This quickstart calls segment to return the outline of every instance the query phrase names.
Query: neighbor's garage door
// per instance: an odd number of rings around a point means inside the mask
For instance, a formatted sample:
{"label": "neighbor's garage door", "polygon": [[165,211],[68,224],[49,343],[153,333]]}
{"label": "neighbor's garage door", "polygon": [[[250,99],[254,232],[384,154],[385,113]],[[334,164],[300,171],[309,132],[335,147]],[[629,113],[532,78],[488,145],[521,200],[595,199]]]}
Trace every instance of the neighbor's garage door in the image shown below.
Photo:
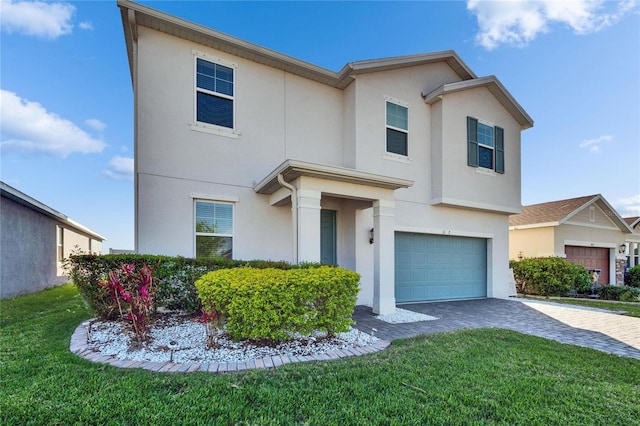
{"label": "neighbor's garage door", "polygon": [[583,265],[588,269],[600,269],[599,284],[609,284],[609,248],[570,246],[565,246],[565,252],[567,260],[570,262]]}
{"label": "neighbor's garage door", "polygon": [[486,239],[409,233],[395,233],[395,294],[397,303],[436,300],[487,297],[487,254]]}

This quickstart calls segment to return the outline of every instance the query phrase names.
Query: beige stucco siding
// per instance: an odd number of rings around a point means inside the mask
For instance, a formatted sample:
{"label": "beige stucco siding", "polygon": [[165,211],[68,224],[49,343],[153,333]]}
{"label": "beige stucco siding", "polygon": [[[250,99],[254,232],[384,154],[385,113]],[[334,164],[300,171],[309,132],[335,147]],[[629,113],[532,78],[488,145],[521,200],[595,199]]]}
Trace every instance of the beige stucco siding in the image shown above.
{"label": "beige stucco siding", "polygon": [[[510,213],[520,212],[521,206],[520,126],[507,110],[496,100],[486,87],[472,89],[448,94],[440,101],[442,105],[441,129],[442,139],[433,138],[433,143],[442,145],[433,149],[442,154],[442,166],[441,181],[434,180],[433,194],[437,196],[431,200],[436,204],[445,204]],[[468,116],[487,121],[504,129],[505,161],[505,174],[500,174],[485,169],[467,166],[467,120]]]}
{"label": "beige stucco siding", "polygon": [[564,245],[570,245],[615,248],[624,243],[626,235],[618,230],[601,229],[601,228],[563,224],[557,227],[555,234],[555,250],[559,253],[564,253]]}
{"label": "beige stucco siding", "polygon": [[611,218],[613,213],[602,208],[597,204],[595,203],[590,206],[583,209],[568,219],[567,222],[574,223],[579,223],[590,226],[604,227],[619,232],[620,230]]}
{"label": "beige stucco siding", "polygon": [[[259,180],[287,158],[342,165],[342,123],[342,92],[338,90],[261,65],[148,29],[142,28],[139,41],[139,70],[146,78],[138,80],[138,104],[146,106],[138,110],[138,137],[145,139],[138,146],[138,173],[144,173],[229,184],[252,185],[254,180]],[[194,130],[193,124],[195,115],[194,50],[206,55],[204,59],[235,67],[235,122],[237,134],[232,137]],[[234,167],[240,157],[243,167]]]}
{"label": "beige stucco siding", "polygon": [[554,227],[542,227],[537,228],[514,230],[509,231],[509,258],[516,261],[521,254],[523,258],[542,257],[561,255],[565,251],[557,252],[554,245]]}

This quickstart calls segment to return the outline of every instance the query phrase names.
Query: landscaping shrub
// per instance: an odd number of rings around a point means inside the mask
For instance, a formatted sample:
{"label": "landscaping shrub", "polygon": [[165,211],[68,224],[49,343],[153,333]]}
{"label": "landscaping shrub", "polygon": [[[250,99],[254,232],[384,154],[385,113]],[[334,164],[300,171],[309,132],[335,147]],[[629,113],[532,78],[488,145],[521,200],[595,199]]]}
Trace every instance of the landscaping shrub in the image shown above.
{"label": "landscaping shrub", "polygon": [[608,300],[632,301],[639,302],[640,294],[640,288],[631,287],[625,286],[610,286],[603,286],[598,288],[598,294],[601,299]]}
{"label": "landscaping shrub", "polygon": [[591,278],[588,272],[582,265],[578,265],[568,262],[566,259],[558,257],[549,257],[545,258],[529,258],[518,261],[510,261],[510,267],[513,269],[518,293],[548,296],[563,296],[568,294],[573,291],[577,293],[585,293],[589,291],[591,286]]}
{"label": "landscaping shrub", "polygon": [[630,269],[628,273],[625,277],[625,284],[630,287],[640,288],[640,265],[636,265]]}
{"label": "landscaping shrub", "polygon": [[226,319],[228,334],[235,339],[257,339],[286,340],[294,333],[308,334],[316,330],[324,331],[329,335],[347,330],[352,321],[360,277],[357,273],[338,267],[321,266],[316,268],[287,270],[246,268],[213,271],[203,276],[195,284],[203,306],[215,306]]}
{"label": "landscaping shrub", "polygon": [[156,307],[192,312],[198,312],[202,307],[194,285],[195,281],[205,273],[216,270],[249,266],[256,268],[270,268],[283,269],[312,268],[320,265],[312,263],[293,265],[283,261],[255,260],[248,261],[219,258],[215,259],[199,259],[163,256],[130,254],[106,255],[84,255],[71,255],[64,263],[67,273],[85,300],[95,311],[98,316],[106,319],[114,317],[112,301],[107,290],[97,283],[108,278],[109,271],[119,270],[123,264],[132,265],[137,269],[146,265],[157,265],[154,276],[157,280],[155,299]]}
{"label": "landscaping shrub", "polygon": [[121,318],[126,310],[126,317],[131,323],[136,339],[140,342],[145,341],[150,318],[150,316],[155,310],[154,296],[155,292],[155,279],[153,275],[158,263],[153,268],[145,264],[137,272],[133,264],[122,264],[121,268],[109,271],[108,278],[103,281],[98,281],[98,285],[106,290],[111,301],[110,315],[117,315]]}

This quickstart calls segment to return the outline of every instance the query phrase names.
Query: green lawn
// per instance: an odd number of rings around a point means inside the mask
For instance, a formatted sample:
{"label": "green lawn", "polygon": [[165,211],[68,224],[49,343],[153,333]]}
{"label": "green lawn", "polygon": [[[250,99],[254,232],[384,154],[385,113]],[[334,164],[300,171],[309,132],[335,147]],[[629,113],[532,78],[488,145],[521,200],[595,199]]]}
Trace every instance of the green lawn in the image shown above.
{"label": "green lawn", "polygon": [[164,374],[138,370],[128,370],[92,363],[68,352],[69,338],[78,324],[91,316],[72,286],[68,285],[32,295],[1,302],[0,359],[2,384],[0,388],[0,425],[113,424],[361,425],[488,424],[559,425],[631,425],[640,423],[640,361],[606,354],[508,331],[484,329],[439,334],[394,342],[387,350],[372,355],[336,361],[287,365],[276,370],[258,370],[219,376],[208,373]]}
{"label": "green lawn", "polygon": [[[640,317],[640,303],[621,303],[612,301],[588,299],[568,298],[563,298],[553,297],[548,299],[548,301],[566,304],[585,306],[617,311],[625,311],[627,316]],[[540,300],[538,297],[536,300]]]}

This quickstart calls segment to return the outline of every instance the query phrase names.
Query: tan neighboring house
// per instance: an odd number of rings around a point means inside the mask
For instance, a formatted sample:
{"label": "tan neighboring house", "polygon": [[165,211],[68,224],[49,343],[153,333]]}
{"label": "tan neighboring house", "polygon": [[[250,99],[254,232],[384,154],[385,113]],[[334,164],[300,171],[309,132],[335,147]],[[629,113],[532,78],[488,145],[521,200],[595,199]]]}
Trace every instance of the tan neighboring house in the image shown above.
{"label": "tan neighboring house", "polygon": [[0,299],[38,291],[67,281],[61,262],[73,252],[78,250],[87,253],[101,254],[104,237],[76,222],[61,213],[8,185],[0,181]]}
{"label": "tan neighboring house", "polygon": [[599,284],[623,285],[626,262],[626,241],[633,232],[627,223],[611,206],[602,195],[598,194],[569,199],[524,206],[521,213],[510,216],[509,223],[509,259],[556,256],[563,257],[572,262],[584,265],[587,269],[600,270]]}
{"label": "tan neighboring house", "polygon": [[630,217],[624,218],[628,226],[632,229],[633,233],[627,236],[626,240],[626,244],[627,270],[637,265],[640,265],[640,259],[639,255],[640,249],[640,215],[635,217]]}
{"label": "tan neighboring house", "polygon": [[521,131],[534,126],[531,118],[495,76],[478,77],[454,51],[448,51],[352,62],[335,72],[127,0],[119,1],[133,88],[135,161],[135,247],[137,252],[192,257],[222,256],[240,259],[266,259],[337,264],[362,275],[358,303],[371,306],[376,313],[392,313],[398,303],[471,298],[508,296],[508,216],[521,210]]}

